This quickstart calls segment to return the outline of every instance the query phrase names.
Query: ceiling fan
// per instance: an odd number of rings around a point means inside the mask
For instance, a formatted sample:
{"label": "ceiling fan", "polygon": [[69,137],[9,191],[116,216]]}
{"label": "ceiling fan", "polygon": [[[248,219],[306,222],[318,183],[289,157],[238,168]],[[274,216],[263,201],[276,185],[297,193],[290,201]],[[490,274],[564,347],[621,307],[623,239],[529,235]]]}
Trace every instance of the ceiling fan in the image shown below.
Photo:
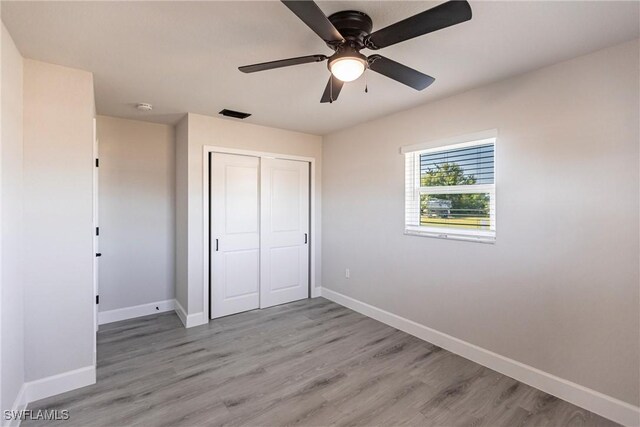
{"label": "ceiling fan", "polygon": [[239,67],[240,72],[250,73],[289,66],[328,60],[328,68],[331,74],[321,99],[322,103],[336,101],[344,83],[356,80],[368,68],[417,90],[422,90],[429,86],[436,79],[378,54],[366,56],[359,52],[363,49],[376,50],[454,25],[470,20],[472,16],[471,8],[468,2],[463,0],[449,1],[371,33],[373,27],[371,18],[363,12],[350,10],[338,12],[326,17],[316,3],[310,0],[282,0],[283,4],[287,7],[322,39],[335,53],[330,56],[319,54],[273,61]]}

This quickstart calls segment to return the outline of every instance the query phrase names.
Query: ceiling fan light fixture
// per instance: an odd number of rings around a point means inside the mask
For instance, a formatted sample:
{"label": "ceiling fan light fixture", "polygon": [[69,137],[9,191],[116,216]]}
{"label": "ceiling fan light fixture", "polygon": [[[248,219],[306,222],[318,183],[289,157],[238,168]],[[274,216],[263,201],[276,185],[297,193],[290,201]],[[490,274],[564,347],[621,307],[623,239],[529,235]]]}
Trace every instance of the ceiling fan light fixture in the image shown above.
{"label": "ceiling fan light fixture", "polygon": [[328,68],[334,77],[343,82],[350,82],[359,78],[364,72],[367,66],[367,58],[355,49],[350,47],[343,47],[337,51],[334,55],[330,57],[327,64]]}
{"label": "ceiling fan light fixture", "polygon": [[364,72],[366,68],[366,61],[357,57],[341,57],[330,63],[330,71],[336,78],[344,82],[350,82],[359,78]]}

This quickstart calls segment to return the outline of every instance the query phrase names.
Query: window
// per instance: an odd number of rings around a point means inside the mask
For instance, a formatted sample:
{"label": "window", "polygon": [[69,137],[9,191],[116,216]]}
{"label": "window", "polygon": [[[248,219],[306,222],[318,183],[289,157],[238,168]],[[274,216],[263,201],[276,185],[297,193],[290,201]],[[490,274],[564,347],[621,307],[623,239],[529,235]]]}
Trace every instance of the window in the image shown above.
{"label": "window", "polygon": [[448,142],[437,148],[425,148],[421,146],[405,147],[402,151],[405,155],[406,200],[405,205],[405,233],[435,237],[486,242],[494,242],[496,225],[495,205],[495,132],[493,137],[478,138],[459,143]]}

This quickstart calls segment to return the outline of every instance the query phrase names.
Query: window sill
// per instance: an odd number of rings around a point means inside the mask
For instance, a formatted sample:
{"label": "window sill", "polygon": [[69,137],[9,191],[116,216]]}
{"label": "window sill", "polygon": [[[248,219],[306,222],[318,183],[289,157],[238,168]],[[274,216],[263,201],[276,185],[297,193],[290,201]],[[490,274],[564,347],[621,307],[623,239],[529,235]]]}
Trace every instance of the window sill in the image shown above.
{"label": "window sill", "polygon": [[412,236],[427,237],[448,240],[452,240],[465,241],[488,244],[495,244],[496,239],[494,235],[486,235],[455,233],[448,231],[432,231],[416,229],[405,229],[404,234]]}

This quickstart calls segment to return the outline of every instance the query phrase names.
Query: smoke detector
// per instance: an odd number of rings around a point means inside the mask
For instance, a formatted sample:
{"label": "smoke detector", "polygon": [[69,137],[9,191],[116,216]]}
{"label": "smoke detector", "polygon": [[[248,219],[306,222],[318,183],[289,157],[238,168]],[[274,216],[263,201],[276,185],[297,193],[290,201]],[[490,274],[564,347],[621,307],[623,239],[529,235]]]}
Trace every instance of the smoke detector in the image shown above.
{"label": "smoke detector", "polygon": [[150,111],[154,108],[153,107],[151,104],[147,103],[139,103],[136,105],[136,109],[143,112]]}

